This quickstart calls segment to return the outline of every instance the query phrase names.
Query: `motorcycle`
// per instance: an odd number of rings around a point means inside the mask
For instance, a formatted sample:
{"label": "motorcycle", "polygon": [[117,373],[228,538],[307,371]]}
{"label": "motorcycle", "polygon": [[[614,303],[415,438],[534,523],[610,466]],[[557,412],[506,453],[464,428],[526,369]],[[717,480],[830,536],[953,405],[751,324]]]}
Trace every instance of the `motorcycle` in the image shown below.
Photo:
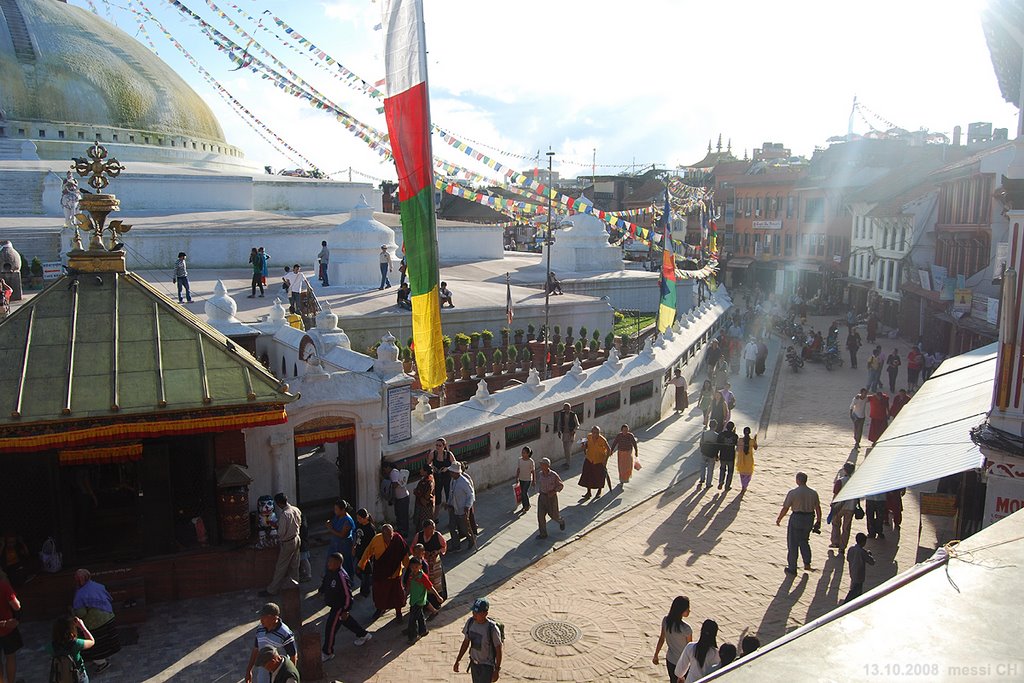
{"label": "motorcycle", "polygon": [[823,361],[825,366],[828,371],[831,371],[834,366],[843,367],[843,360],[837,346],[833,345],[828,348],[823,357]]}

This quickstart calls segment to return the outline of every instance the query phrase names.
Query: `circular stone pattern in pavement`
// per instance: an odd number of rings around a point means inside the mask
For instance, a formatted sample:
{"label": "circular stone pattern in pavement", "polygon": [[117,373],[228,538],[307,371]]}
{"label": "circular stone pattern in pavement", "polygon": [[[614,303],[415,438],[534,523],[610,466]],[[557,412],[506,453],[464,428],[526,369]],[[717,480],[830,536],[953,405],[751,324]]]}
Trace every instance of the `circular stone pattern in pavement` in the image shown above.
{"label": "circular stone pattern in pavement", "polygon": [[552,646],[563,645],[570,645],[578,640],[582,637],[582,633],[579,628],[569,622],[561,621],[547,621],[539,623],[531,629],[531,635],[533,639],[543,644]]}
{"label": "circular stone pattern in pavement", "polygon": [[517,600],[515,593],[510,594],[499,610],[492,607],[492,616],[504,623],[506,640],[502,674],[513,680],[608,680],[614,673],[631,670],[644,652],[643,630],[634,622],[628,593],[623,593],[606,602],[573,596],[577,591],[567,587],[549,585],[544,588],[548,595],[526,592],[528,596]]}

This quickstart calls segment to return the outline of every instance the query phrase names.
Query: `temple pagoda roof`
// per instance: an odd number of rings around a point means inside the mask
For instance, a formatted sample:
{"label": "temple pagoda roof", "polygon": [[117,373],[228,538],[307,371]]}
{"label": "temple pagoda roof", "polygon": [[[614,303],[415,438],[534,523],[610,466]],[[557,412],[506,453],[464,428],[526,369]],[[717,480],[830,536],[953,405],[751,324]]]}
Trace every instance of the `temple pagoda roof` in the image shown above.
{"label": "temple pagoda roof", "polygon": [[283,406],[296,398],[248,352],[158,291],[141,277],[122,268],[92,272],[70,270],[0,323],[0,447],[4,450],[38,450],[184,434],[230,430],[285,422],[287,417]]}

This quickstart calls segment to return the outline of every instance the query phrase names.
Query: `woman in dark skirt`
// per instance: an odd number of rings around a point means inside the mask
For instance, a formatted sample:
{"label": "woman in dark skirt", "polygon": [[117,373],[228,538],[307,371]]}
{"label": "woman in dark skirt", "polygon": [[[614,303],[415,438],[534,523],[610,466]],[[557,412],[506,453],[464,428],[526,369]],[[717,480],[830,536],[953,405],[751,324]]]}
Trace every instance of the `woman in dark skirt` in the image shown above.
{"label": "woman in dark skirt", "polygon": [[74,576],[77,588],[72,605],[75,616],[79,617],[91,631],[96,645],[83,652],[83,658],[96,664],[97,673],[109,667],[109,657],[118,652],[121,648],[112,605],[112,598],[104,586],[92,580],[90,572],[84,569],[78,569]]}
{"label": "woman in dark skirt", "polygon": [[766,369],[766,362],[768,355],[768,348],[764,341],[758,341],[757,344],[758,348],[755,363],[755,373],[757,377],[763,375]]}
{"label": "woman in dark skirt", "polygon": [[[365,508],[360,508],[356,514],[356,525],[354,536],[353,558],[361,558],[376,533],[376,529],[372,517]],[[360,578],[359,596],[364,597],[370,595],[373,582],[373,563],[369,562],[362,570],[357,570]]]}
{"label": "woman in dark skirt", "polygon": [[[436,590],[443,600],[447,599],[448,595],[447,591],[445,573],[442,559],[447,550],[447,544],[443,536],[436,532],[436,526],[434,520],[426,520],[422,528],[413,539],[412,545],[422,544],[424,548],[425,558],[428,568],[428,575]],[[437,601],[432,595],[428,597],[432,604]],[[435,609],[440,606],[440,603],[434,604]],[[427,619],[434,617],[435,612]]]}
{"label": "woman in dark skirt", "polygon": [[453,453],[447,449],[446,440],[439,437],[435,442],[435,446],[431,454],[430,466],[434,474],[435,509],[433,515],[435,519],[443,503],[447,503],[451,478],[448,469],[455,461]]}
{"label": "woman in dark skirt", "polygon": [[607,461],[611,454],[611,449],[608,442],[602,434],[600,428],[595,425],[587,437],[585,444],[585,458],[581,475],[578,484],[588,490],[582,499],[588,499],[592,496],[591,489],[596,488],[599,497],[607,478]]}

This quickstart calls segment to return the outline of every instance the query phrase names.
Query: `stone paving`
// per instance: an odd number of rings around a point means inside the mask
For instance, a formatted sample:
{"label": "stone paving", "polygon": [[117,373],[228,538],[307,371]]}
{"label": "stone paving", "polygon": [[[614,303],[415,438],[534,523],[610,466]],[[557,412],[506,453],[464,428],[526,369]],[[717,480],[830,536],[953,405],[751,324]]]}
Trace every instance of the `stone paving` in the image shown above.
{"label": "stone paving", "polygon": [[[812,536],[815,572],[784,576],[785,528],[772,524],[796,470],[805,470],[827,503],[834,473],[851,453],[852,440],[847,410],[849,399],[862,384],[864,371],[845,368],[828,374],[822,366],[810,364],[796,376],[784,367],[777,374],[772,411],[756,457],[757,466],[750,490],[740,498],[737,485],[730,493],[694,488],[698,466],[694,443],[700,426],[699,412],[670,416],[638,434],[644,467],[624,489],[583,503],[573,475],[559,469],[568,484],[559,499],[569,525],[563,535],[555,529],[548,541],[536,541],[536,517],[513,515],[508,485],[480,493],[478,507],[483,533],[479,550],[446,558],[450,598],[427,637],[409,647],[397,625],[383,618],[368,627],[376,637],[361,649],[353,647],[347,630],[339,634],[339,657],[325,666],[328,681],[468,681],[470,676],[451,672],[470,602],[480,594],[490,597],[493,616],[505,624],[507,643],[502,680],[588,681],[665,680],[665,668],[651,662],[660,620],[675,595],[688,594],[694,606],[689,622],[696,630],[705,617],[718,620],[723,638],[736,642],[746,632],[758,634],[765,643],[835,607],[848,590],[845,563],[827,552],[828,535]],[[139,628],[139,644],[127,646],[94,681],[241,681],[261,600],[248,591],[208,598],[154,606],[149,620]],[[867,589],[911,566],[917,554],[918,515],[912,494],[905,497],[904,539],[896,532],[869,543],[878,563],[868,571]],[[733,417],[739,428],[760,424],[779,345],[772,344],[768,376],[748,380],[737,374],[733,382],[739,401]],[[41,646],[46,639],[47,624],[25,624],[23,630],[27,645],[19,657],[19,675],[27,681],[45,680],[47,662]],[[303,603],[307,627],[320,629],[325,610],[313,595]],[[373,608],[369,600],[359,600],[353,614],[365,624]],[[323,549],[314,555],[314,567],[322,566]],[[581,457],[575,456],[572,472],[578,474]]]}

